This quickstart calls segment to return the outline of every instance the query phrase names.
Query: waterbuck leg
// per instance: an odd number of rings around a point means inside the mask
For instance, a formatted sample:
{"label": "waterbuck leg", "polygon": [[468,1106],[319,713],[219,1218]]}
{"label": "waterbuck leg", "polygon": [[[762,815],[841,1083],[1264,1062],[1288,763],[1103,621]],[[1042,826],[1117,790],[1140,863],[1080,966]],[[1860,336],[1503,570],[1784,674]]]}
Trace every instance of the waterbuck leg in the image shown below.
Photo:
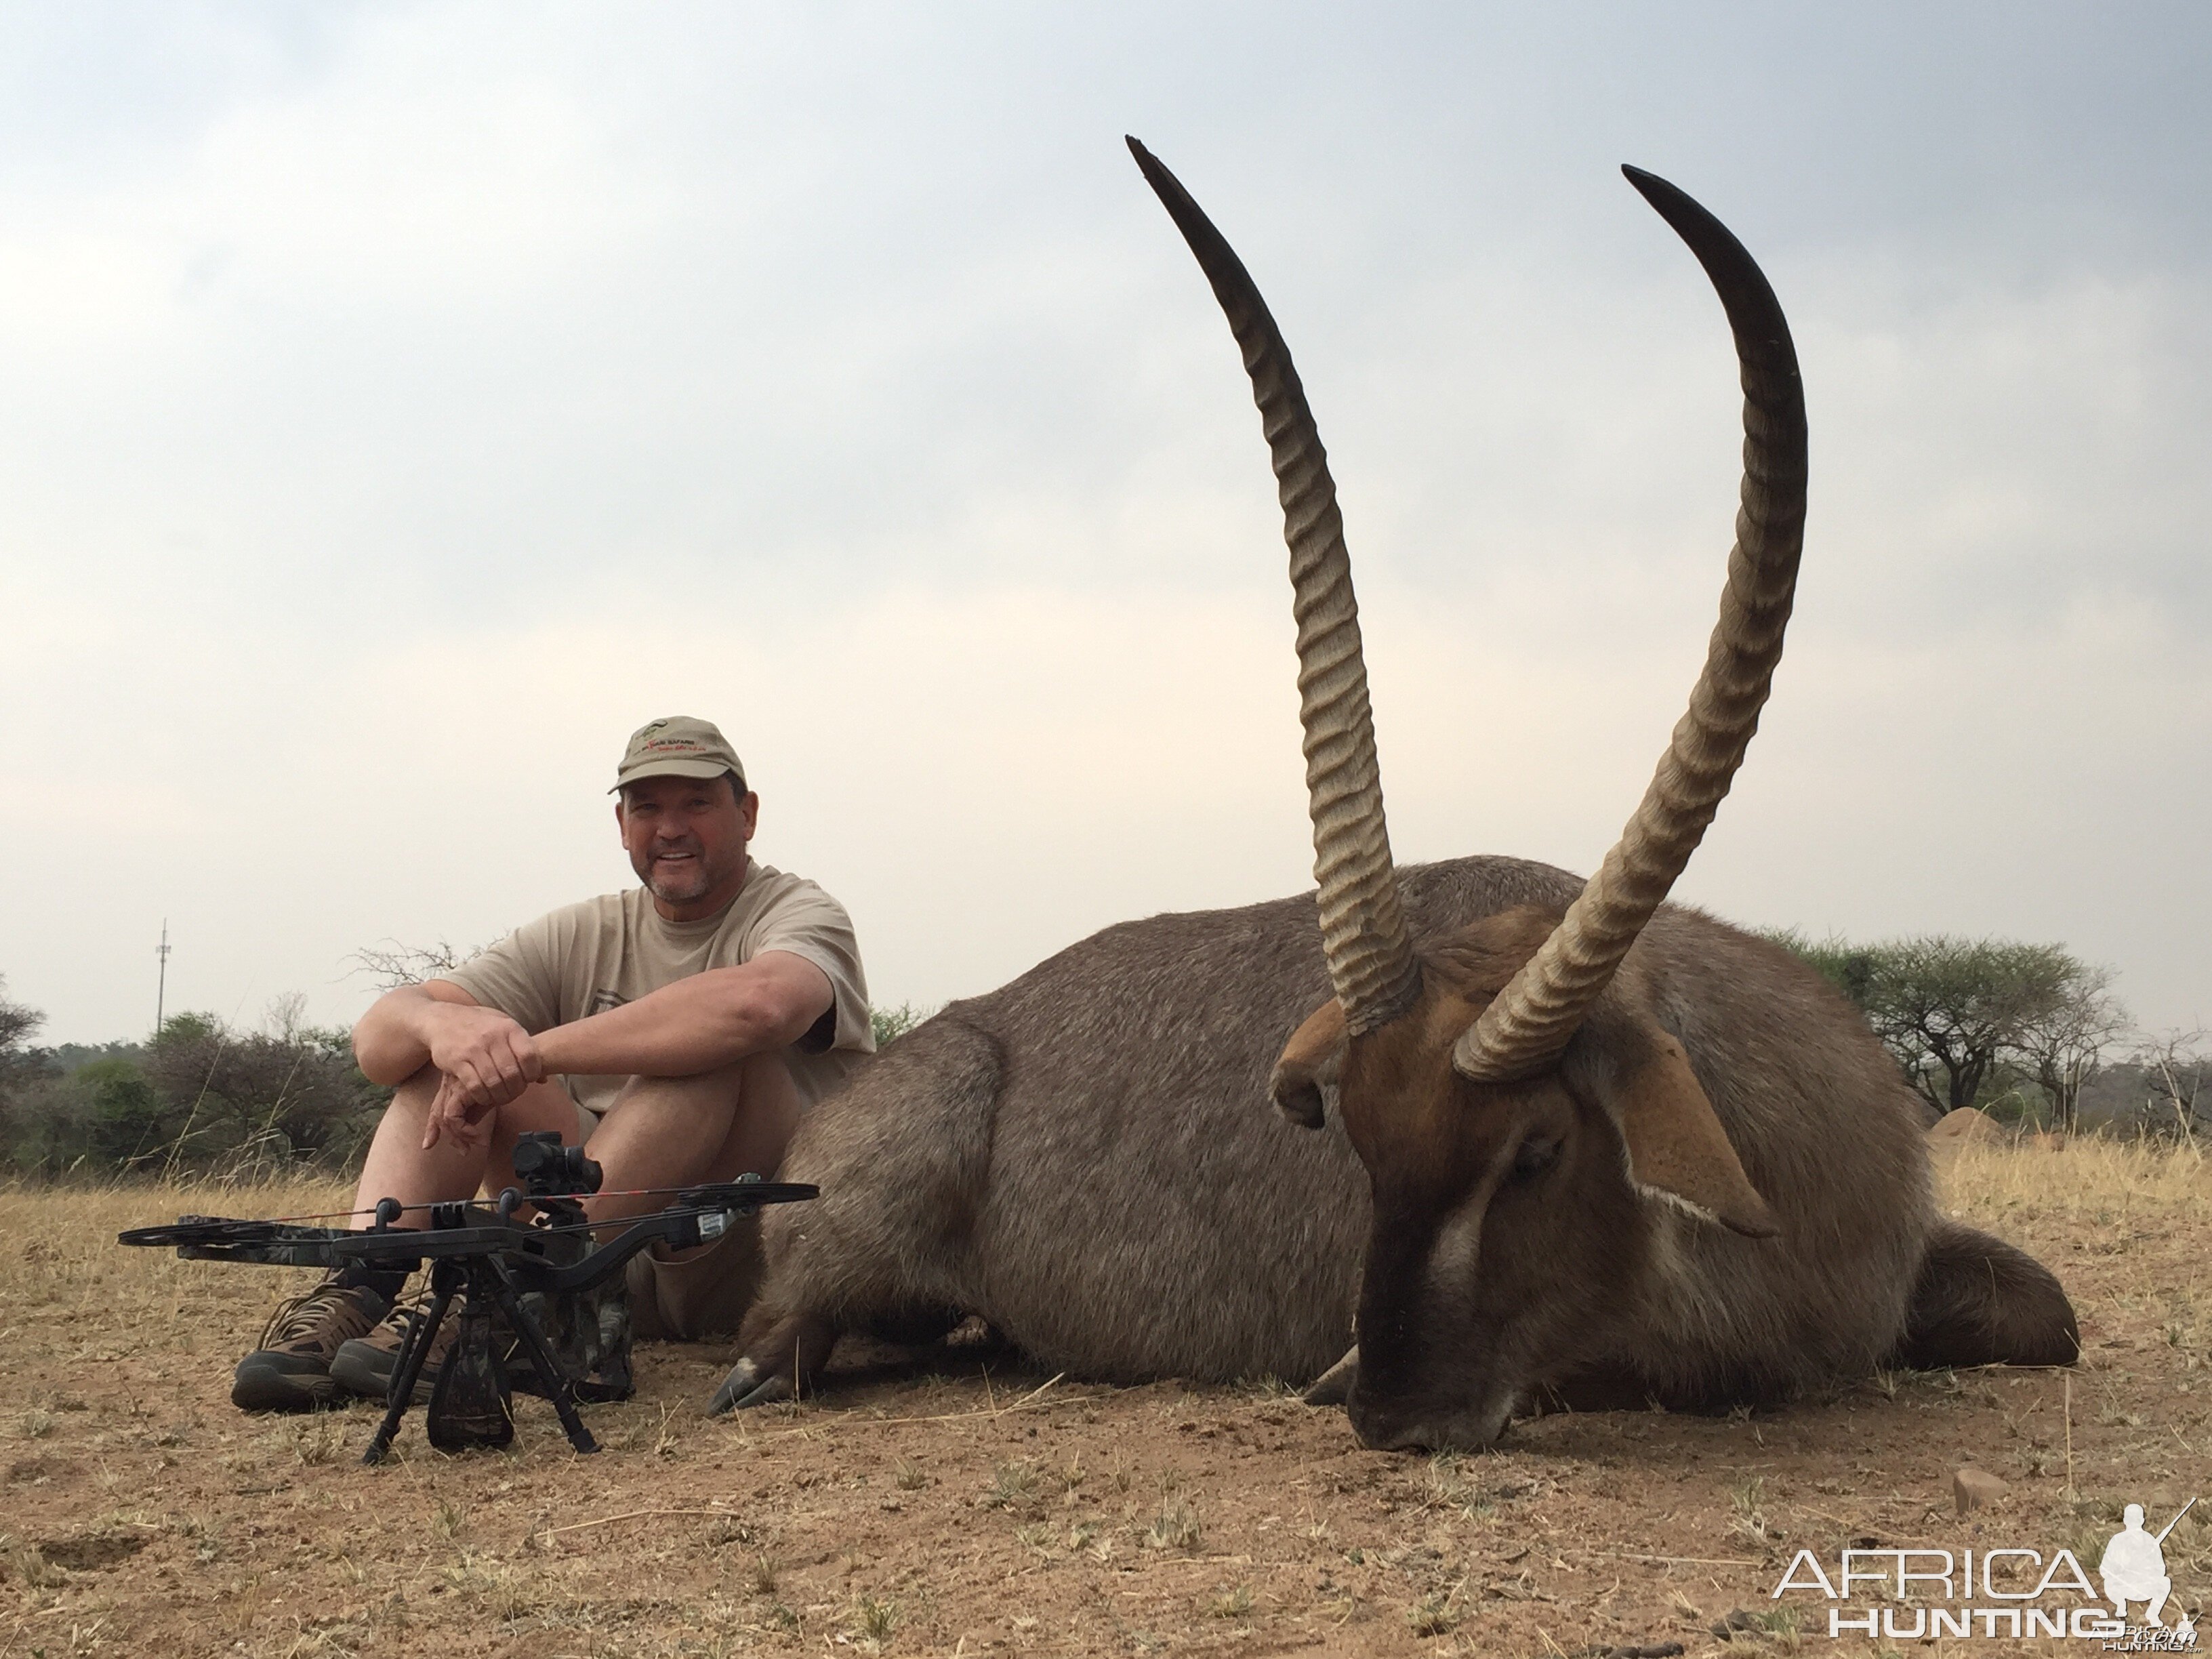
{"label": "waterbuck leg", "polygon": [[1918,1370],[1996,1364],[2041,1366],[2073,1364],[2080,1352],[2080,1337],[2075,1313],[2057,1279],[2044,1266],[2003,1242],[1946,1218],[1931,1229],[1928,1248],[1913,1291],[1905,1336],[1885,1363],[1893,1367]]}
{"label": "waterbuck leg", "polygon": [[1356,1344],[1308,1387],[1301,1395],[1305,1404],[1316,1407],[1344,1405],[1358,1376],[1358,1351]]}
{"label": "waterbuck leg", "polygon": [[740,1340],[744,1351],[710,1402],[708,1415],[720,1415],[734,1408],[747,1408],[796,1398],[801,1390],[809,1388],[827,1361],[838,1335],[835,1324],[825,1316],[799,1313],[763,1320],[758,1307],[748,1316]]}

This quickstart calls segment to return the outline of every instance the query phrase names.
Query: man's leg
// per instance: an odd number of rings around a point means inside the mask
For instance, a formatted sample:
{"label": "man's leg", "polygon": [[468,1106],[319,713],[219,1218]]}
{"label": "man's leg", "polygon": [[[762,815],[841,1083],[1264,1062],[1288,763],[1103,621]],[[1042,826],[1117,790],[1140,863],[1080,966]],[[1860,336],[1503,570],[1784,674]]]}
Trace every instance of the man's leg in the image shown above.
{"label": "man's leg", "polygon": [[[447,1133],[427,1151],[420,1145],[440,1074],[427,1066],[398,1087],[374,1136],[356,1189],[355,1208],[367,1212],[382,1198],[393,1197],[408,1205],[466,1200],[488,1183],[495,1189],[510,1183],[514,1148],[524,1133],[549,1130],[559,1132],[565,1145],[577,1143],[580,1117],[574,1101],[557,1083],[534,1083],[478,1126],[479,1133],[465,1140]],[[412,1211],[402,1217],[399,1226],[423,1226],[428,1218]]]}
{"label": "man's leg", "polygon": [[[781,1055],[764,1054],[699,1079],[638,1080],[590,1141],[592,1155],[607,1163],[610,1186],[682,1186],[729,1179],[750,1172],[773,1177],[801,1113],[800,1097]],[[734,1334],[759,1280],[758,1219],[738,1221],[720,1239],[700,1249],[673,1254],[659,1245],[632,1260],[628,1274],[633,1332],[641,1339],[690,1340]],[[614,1170],[636,1170],[635,1147],[665,1159],[653,1180],[614,1179]],[[664,1198],[605,1200],[604,1216],[650,1212],[668,1201]],[[634,1103],[648,1109],[623,1119]]]}
{"label": "man's leg", "polygon": [[[337,1403],[348,1392],[376,1394],[398,1337],[398,1327],[381,1330],[405,1282],[401,1272],[373,1272],[356,1263],[279,1305],[257,1346],[236,1367],[232,1398],[243,1410],[300,1411]],[[355,1207],[364,1213],[386,1196],[412,1206],[474,1196],[489,1173],[495,1185],[504,1185],[519,1135],[535,1129],[556,1129],[568,1145],[580,1139],[580,1114],[566,1092],[553,1084],[537,1084],[486,1120],[478,1134],[463,1141],[447,1134],[426,1152],[420,1142],[440,1076],[428,1066],[399,1086],[374,1137],[356,1192]],[[411,1209],[399,1218],[402,1228],[428,1225],[427,1213]],[[356,1376],[333,1377],[333,1364],[346,1369],[341,1354],[350,1356]],[[368,1225],[366,1213],[352,1218],[356,1229]]]}
{"label": "man's leg", "polygon": [[[798,1124],[802,1105],[787,1064],[779,1052],[750,1056],[729,1066],[688,1077],[634,1079],[592,1134],[586,1150],[603,1168],[609,1189],[665,1189],[731,1179],[748,1171],[772,1176]],[[644,1196],[593,1199],[586,1206],[594,1219],[617,1219],[665,1207],[666,1199]]]}

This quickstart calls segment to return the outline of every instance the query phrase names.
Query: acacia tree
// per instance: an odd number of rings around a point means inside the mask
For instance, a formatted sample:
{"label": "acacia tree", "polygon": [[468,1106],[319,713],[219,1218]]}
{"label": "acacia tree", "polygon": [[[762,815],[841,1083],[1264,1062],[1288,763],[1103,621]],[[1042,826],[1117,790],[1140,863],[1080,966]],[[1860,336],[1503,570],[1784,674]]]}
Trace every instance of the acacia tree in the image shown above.
{"label": "acacia tree", "polygon": [[463,951],[441,937],[429,946],[410,945],[391,938],[353,952],[354,973],[366,975],[381,993],[447,975],[488,947]]}
{"label": "acacia tree", "polygon": [[1939,1111],[1973,1105],[2008,1049],[2018,1048],[2035,1025],[2055,1017],[2081,965],[2057,946],[1933,936],[1894,942],[1877,949],[1863,1007],[1875,1030],[1906,1063],[1909,1078]]}
{"label": "acacia tree", "polygon": [[2201,1028],[2185,1031],[2168,1031],[2150,1040],[2136,1057],[2147,1086],[2146,1127],[2152,1133],[2190,1136],[2195,1133],[2200,1109],[2212,1102],[2212,1091],[2205,1087],[2212,1079],[2212,1059],[2202,1050],[2205,1033]]}
{"label": "acacia tree", "polygon": [[2106,1049],[2128,1031],[2130,1024],[2125,1009],[2111,993],[2111,971],[2069,959],[2073,970],[2055,1003],[2042,1016],[2027,1022],[2017,1043],[2019,1054],[2051,1102],[2053,1125],[2072,1133],[2077,1128],[2081,1088],[2095,1073]]}
{"label": "acacia tree", "polygon": [[2060,946],[1938,935],[1900,939],[1860,946],[1838,938],[1815,944],[1790,931],[1768,934],[1814,966],[1857,1006],[1915,1088],[1937,1113],[1977,1103],[2001,1073],[2014,1072],[2033,1081],[2050,1097],[2056,1117],[2070,1127],[2082,1085],[2093,1075],[2105,1049],[2128,1028],[2126,1012],[2110,994],[2110,972],[2081,961]]}

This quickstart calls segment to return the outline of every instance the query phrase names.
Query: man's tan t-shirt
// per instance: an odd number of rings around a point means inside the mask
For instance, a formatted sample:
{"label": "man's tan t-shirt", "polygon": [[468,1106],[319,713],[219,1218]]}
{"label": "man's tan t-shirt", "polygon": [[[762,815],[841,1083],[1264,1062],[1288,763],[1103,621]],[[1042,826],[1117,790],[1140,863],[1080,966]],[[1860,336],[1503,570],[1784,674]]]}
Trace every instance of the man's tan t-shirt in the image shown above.
{"label": "man's tan t-shirt", "polygon": [[[787,951],[819,967],[833,988],[833,1006],[785,1055],[803,1103],[809,1107],[843,1080],[873,1044],[864,975],[849,918],[841,904],[815,884],[749,860],[747,878],[731,906],[719,915],[691,923],[662,919],[646,889],[630,889],[561,908],[526,925],[458,969],[441,975],[482,1004],[504,1012],[532,1035],[629,1002],[679,980],[708,969],[740,965],[764,951]],[[577,1103],[604,1115],[629,1080],[628,1077],[573,1076],[562,1079]]]}

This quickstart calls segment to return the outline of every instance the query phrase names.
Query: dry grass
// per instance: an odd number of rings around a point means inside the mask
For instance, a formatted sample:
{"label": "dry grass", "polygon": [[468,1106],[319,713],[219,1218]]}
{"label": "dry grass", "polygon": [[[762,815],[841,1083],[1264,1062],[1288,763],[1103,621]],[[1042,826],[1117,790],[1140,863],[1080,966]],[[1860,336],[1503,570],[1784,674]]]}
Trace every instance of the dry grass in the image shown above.
{"label": "dry grass", "polygon": [[132,1285],[150,1290],[161,1275],[147,1273],[149,1264],[165,1260],[188,1277],[210,1270],[205,1265],[178,1262],[171,1253],[150,1251],[126,1257],[118,1254],[114,1236],[125,1229],[165,1223],[187,1213],[211,1213],[252,1218],[313,1213],[339,1210],[351,1202],[352,1184],[319,1177],[222,1185],[179,1182],[149,1182],[133,1184],[39,1185],[0,1178],[0,1233],[12,1246],[0,1259],[0,1291],[14,1291],[33,1279],[52,1288],[105,1284],[127,1264]]}
{"label": "dry grass", "polygon": [[[1029,1408],[1004,1411],[1043,1377],[881,1374],[799,1408],[708,1421],[697,1413],[728,1361],[722,1347],[641,1348],[638,1400],[586,1412],[607,1452],[574,1458],[541,1402],[523,1401],[513,1455],[434,1455],[411,1420],[388,1468],[360,1467],[373,1409],[300,1419],[246,1419],[228,1406],[228,1371],[279,1297],[308,1275],[116,1249],[115,1231],[191,1212],[302,1214],[346,1201],[332,1185],[0,1190],[0,1659],[72,1654],[589,1656],[1203,1651],[1547,1656],[1681,1642],[1690,1656],[1832,1650],[1815,1612],[1765,1595],[1791,1551],[1855,1540],[1955,1546],[1949,1473],[1972,1461],[2013,1484],[1986,1523],[2021,1537],[2097,1548],[2126,1500],[2168,1512],[2197,1488],[2212,1443],[2212,1296],[2203,1278],[2212,1179],[2196,1153],[2081,1142],[2058,1151],[1968,1148],[1944,1178],[1949,1203],[2051,1264],[2081,1309],[2087,1351],[2072,1372],[1897,1374],[1841,1389],[1836,1400],[1721,1419],[1608,1413],[1525,1423],[1495,1452],[1427,1460],[1363,1451],[1337,1412],[1310,1412],[1276,1387],[1107,1389],[1065,1381]],[[2166,1545],[2180,1605],[2201,1608],[2212,1588],[2212,1505],[2201,1505]],[[1709,1628],[1741,1608],[1752,1626],[1725,1644]]]}
{"label": "dry grass", "polygon": [[[129,1228],[162,1224],[187,1213],[216,1213],[249,1218],[310,1213],[339,1209],[351,1201],[351,1186],[317,1178],[225,1186],[165,1182],[125,1186],[33,1186],[0,1182],[0,1301],[41,1320],[76,1322],[102,1337],[102,1349],[193,1354],[201,1346],[209,1311],[234,1307],[240,1297],[240,1274],[258,1275],[251,1298],[266,1310],[285,1291],[313,1279],[311,1273],[179,1261],[171,1250],[120,1250],[115,1235]],[[13,1316],[0,1316],[0,1330],[16,1322]]]}
{"label": "dry grass", "polygon": [[2057,1150],[1977,1144],[1962,1148],[1939,1182],[1949,1208],[1968,1218],[2000,1226],[2010,1217],[2054,1218],[2106,1226],[2129,1224],[2138,1219],[2163,1227],[2196,1227],[2212,1218],[2212,1164],[2192,1145],[2173,1149],[2147,1142],[2078,1139]]}

